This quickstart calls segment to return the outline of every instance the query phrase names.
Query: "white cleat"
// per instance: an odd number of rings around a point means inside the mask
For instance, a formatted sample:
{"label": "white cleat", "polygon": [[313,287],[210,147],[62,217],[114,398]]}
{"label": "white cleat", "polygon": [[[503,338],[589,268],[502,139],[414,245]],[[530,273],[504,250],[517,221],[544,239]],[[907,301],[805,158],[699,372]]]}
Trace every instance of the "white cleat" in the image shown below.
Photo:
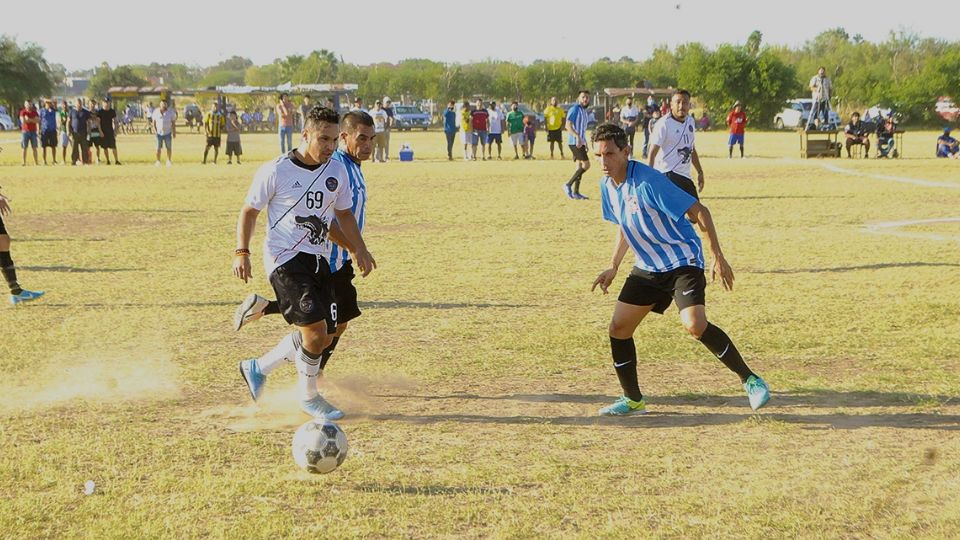
{"label": "white cleat", "polygon": [[235,331],[239,331],[246,324],[260,319],[264,315],[264,311],[268,305],[268,300],[256,294],[250,294],[235,311],[234,320]]}

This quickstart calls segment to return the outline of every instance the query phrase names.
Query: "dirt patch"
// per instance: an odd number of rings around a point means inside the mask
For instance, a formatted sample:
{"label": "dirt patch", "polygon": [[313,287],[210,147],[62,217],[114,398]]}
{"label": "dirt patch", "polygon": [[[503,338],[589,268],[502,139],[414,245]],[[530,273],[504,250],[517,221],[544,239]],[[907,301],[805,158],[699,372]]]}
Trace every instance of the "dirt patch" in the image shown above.
{"label": "dirt patch", "polygon": [[89,241],[98,241],[114,239],[152,229],[175,218],[161,214],[112,212],[110,213],[49,213],[18,215],[7,220],[8,226],[16,237],[41,237],[54,241],[66,238]]}

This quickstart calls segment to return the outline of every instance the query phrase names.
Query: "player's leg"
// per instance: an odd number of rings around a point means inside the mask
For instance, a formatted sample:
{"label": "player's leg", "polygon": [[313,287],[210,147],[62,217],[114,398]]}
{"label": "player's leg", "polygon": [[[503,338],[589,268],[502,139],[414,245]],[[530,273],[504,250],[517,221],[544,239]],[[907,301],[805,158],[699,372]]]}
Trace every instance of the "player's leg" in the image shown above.
{"label": "player's leg", "polygon": [[209,140],[205,146],[203,157],[202,164],[206,164],[207,163],[208,153],[211,146],[209,142]]}
{"label": "player's leg", "polygon": [[755,410],[763,406],[769,399],[769,392],[765,382],[747,366],[736,346],[723,330],[708,321],[705,311],[705,293],[706,281],[703,270],[695,267],[683,267],[673,272],[674,276],[673,295],[679,309],[681,322],[690,335],[699,341],[729,369],[738,375],[747,393],[751,407]]}
{"label": "player's leg", "polygon": [[219,139],[214,147],[214,155],[213,164],[217,164],[218,157],[220,144]]}
{"label": "player's leg", "polygon": [[23,289],[18,282],[15,264],[10,253],[10,247],[11,241],[1,217],[0,217],[0,270],[7,284],[10,291],[10,300],[12,305],[17,305],[23,302],[34,300],[43,295],[44,291],[31,291]]}

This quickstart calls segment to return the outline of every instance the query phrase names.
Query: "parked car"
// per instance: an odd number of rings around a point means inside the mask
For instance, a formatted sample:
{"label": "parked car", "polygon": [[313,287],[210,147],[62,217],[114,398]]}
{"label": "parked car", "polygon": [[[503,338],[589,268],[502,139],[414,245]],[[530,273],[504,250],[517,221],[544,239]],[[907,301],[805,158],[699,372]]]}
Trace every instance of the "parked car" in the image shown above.
{"label": "parked car", "polygon": [[[777,129],[794,128],[801,128],[806,126],[813,104],[812,99],[792,99],[787,102],[787,106],[779,113],[775,116],[774,125]],[[830,125],[835,128],[841,126],[841,120],[839,114],[831,109],[828,115]]]}
{"label": "parked car", "polygon": [[946,96],[939,97],[934,110],[946,121],[952,123],[957,121],[960,116],[960,107],[957,106],[950,96]]}
{"label": "parked car", "polygon": [[0,130],[6,131],[7,130],[12,130],[16,128],[16,124],[15,123],[4,106],[0,105]]}
{"label": "parked car", "polygon": [[403,131],[409,131],[415,128],[419,128],[423,130],[427,130],[431,123],[431,116],[417,106],[411,105],[398,105],[394,104],[394,120],[396,129]]}

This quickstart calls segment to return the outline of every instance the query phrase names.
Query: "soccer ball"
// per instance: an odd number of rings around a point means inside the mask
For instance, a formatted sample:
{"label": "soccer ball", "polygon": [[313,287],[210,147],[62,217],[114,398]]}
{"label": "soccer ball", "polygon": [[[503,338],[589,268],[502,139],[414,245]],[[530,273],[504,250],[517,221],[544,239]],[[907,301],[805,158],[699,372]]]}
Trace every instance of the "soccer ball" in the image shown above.
{"label": "soccer ball", "polygon": [[348,454],[348,444],[345,434],[339,426],[332,422],[314,419],[305,423],[297,430],[293,437],[292,450],[293,458],[298,465],[309,472],[323,474],[331,472],[337,468],[346,458]]}

